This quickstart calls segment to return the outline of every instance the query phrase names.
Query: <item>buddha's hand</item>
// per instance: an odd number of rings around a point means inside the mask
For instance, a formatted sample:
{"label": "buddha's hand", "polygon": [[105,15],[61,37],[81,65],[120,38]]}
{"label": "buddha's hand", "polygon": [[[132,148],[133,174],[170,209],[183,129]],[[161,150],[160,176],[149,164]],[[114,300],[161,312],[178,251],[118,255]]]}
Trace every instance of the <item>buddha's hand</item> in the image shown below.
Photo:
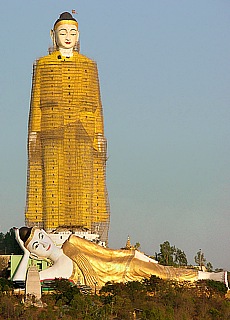
{"label": "buddha's hand", "polygon": [[15,234],[15,238],[19,245],[22,250],[23,250],[24,254],[28,254],[29,255],[30,253],[25,246],[23,241],[21,239],[19,234],[19,230],[18,228],[14,228]]}

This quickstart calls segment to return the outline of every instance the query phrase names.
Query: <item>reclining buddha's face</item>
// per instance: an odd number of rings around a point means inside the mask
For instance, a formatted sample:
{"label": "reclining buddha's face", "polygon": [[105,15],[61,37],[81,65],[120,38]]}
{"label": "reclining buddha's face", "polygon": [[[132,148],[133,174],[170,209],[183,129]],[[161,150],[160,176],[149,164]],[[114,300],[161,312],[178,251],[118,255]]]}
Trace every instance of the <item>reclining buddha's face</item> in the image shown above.
{"label": "reclining buddha's face", "polygon": [[29,243],[28,242],[27,248],[30,252],[38,256],[39,257],[48,258],[52,252],[55,246],[52,240],[51,239],[44,230],[40,229],[35,229],[32,238]]}
{"label": "reclining buddha's face", "polygon": [[78,40],[79,34],[77,27],[75,24],[60,24],[55,30],[55,38],[58,48],[65,49],[69,49],[74,48]]}

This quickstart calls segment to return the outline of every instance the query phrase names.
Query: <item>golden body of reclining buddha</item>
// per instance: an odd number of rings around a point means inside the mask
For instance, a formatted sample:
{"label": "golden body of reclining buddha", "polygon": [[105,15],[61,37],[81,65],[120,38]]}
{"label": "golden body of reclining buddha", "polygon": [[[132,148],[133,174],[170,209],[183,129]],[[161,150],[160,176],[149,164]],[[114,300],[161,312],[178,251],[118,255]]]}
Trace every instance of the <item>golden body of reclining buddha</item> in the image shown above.
{"label": "golden body of reclining buddha", "polygon": [[94,287],[96,282],[99,287],[103,286],[107,282],[111,281],[116,282],[139,281],[144,278],[148,278],[152,275],[155,275],[163,279],[172,279],[181,281],[186,280],[194,281],[198,280],[198,271],[193,269],[177,268],[159,265],[156,261],[135,250],[117,250],[105,248],[97,245],[87,240],[72,235],[63,245],[62,247],[64,254],[71,258],[73,262],[73,272],[70,278],[75,282],[79,281],[92,287]]}

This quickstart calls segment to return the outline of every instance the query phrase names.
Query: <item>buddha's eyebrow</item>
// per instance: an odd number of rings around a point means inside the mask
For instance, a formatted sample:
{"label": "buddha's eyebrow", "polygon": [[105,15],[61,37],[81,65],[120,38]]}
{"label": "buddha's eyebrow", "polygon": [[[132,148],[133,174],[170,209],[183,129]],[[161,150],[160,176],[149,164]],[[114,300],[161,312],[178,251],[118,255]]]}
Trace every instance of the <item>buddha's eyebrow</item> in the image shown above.
{"label": "buddha's eyebrow", "polygon": [[39,236],[39,239],[41,239],[42,232],[40,232],[38,236]]}
{"label": "buddha's eyebrow", "polygon": [[39,243],[37,242],[39,241],[35,241],[32,246],[33,250],[34,248],[34,246]]}

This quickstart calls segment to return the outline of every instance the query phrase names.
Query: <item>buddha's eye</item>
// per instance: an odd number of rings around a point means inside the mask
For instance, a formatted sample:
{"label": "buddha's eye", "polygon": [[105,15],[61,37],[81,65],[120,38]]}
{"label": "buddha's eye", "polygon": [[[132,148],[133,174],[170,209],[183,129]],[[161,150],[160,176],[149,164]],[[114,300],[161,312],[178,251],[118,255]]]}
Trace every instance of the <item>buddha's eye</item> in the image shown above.
{"label": "buddha's eye", "polygon": [[65,30],[61,30],[60,32],[59,30],[59,35],[66,35],[67,33],[67,31]]}
{"label": "buddha's eye", "polygon": [[44,237],[45,236],[41,233],[39,233],[39,239],[43,239]]}

